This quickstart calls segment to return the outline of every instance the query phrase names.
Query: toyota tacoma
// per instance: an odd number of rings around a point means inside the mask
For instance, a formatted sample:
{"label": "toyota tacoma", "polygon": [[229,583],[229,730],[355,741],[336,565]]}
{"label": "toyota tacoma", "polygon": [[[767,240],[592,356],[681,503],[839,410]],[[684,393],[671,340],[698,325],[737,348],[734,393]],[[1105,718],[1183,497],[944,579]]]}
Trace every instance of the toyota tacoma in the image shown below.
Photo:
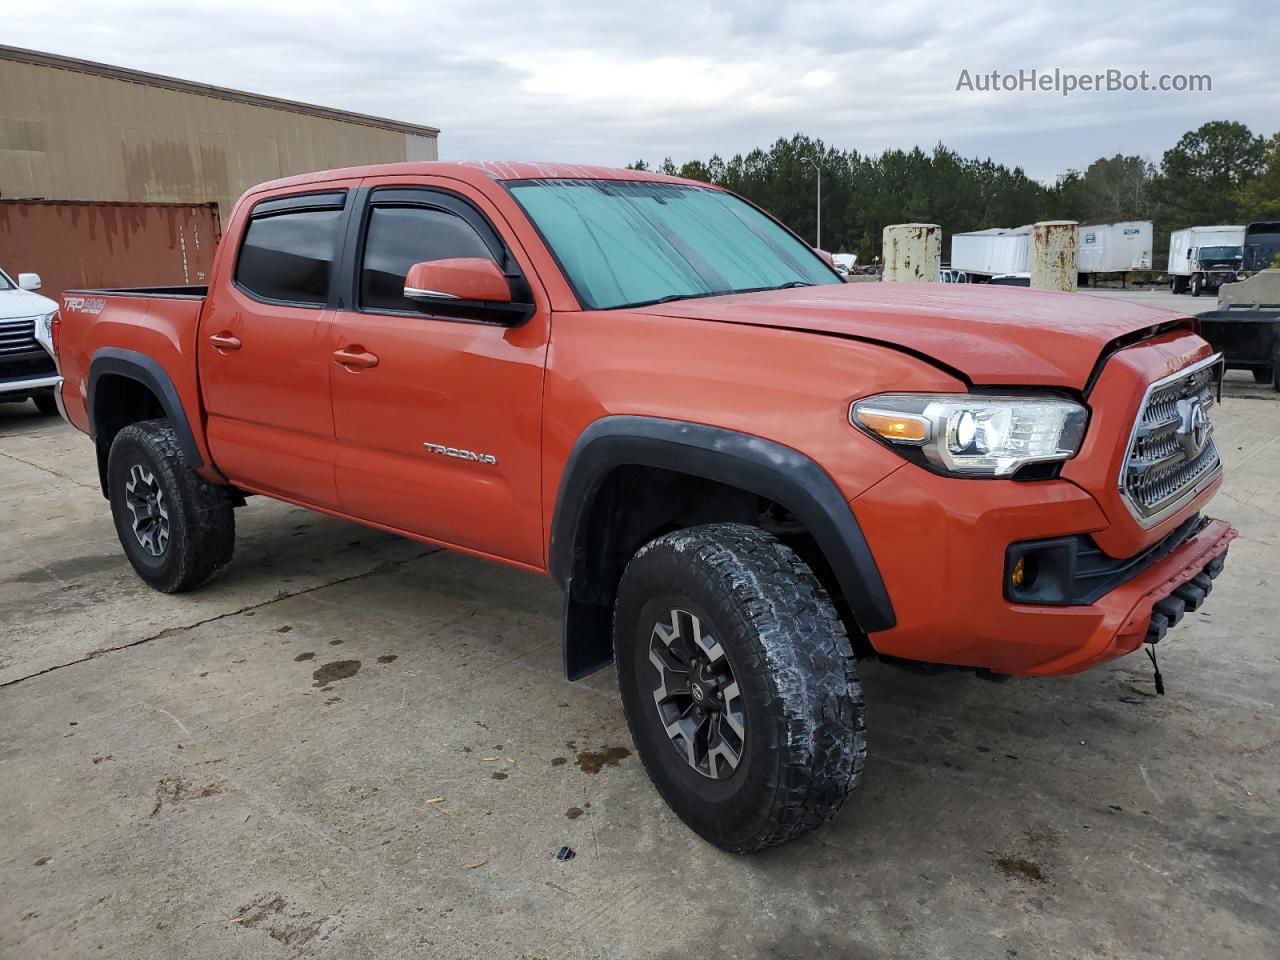
{"label": "toyota tacoma", "polygon": [[1201,513],[1223,478],[1211,422],[1222,366],[1190,317],[1129,302],[985,285],[845,284],[825,257],[753,204],[715,186],[644,172],[533,163],[409,163],[332,171],[263,183],[238,201],[206,287],[68,291],[54,327],[66,417],[95,443],[100,479],[124,552],[142,580],[166,593],[199,587],[232,559],[235,509],[259,494],[551,576],[564,590],[563,660],[570,680],[614,663],[626,719],[645,770],[677,815],[709,842],[740,853],[791,840],[830,819],[856,787],[866,756],[866,724],[856,662],[871,657],[1006,676],[1073,674],[1152,644],[1211,591],[1235,531]]}

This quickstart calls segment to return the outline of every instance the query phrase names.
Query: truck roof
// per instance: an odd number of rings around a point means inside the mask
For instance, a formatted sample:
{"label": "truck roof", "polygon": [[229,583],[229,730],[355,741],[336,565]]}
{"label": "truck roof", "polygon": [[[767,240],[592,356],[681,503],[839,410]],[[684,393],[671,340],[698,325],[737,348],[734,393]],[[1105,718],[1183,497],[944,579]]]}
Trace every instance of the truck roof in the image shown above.
{"label": "truck roof", "polygon": [[322,183],[333,180],[369,177],[425,175],[452,178],[468,182],[538,179],[583,179],[643,181],[677,183],[707,186],[712,185],[655,172],[579,164],[526,161],[411,161],[350,167],[321,171],[272,180],[252,187],[247,193],[252,194],[282,187]]}

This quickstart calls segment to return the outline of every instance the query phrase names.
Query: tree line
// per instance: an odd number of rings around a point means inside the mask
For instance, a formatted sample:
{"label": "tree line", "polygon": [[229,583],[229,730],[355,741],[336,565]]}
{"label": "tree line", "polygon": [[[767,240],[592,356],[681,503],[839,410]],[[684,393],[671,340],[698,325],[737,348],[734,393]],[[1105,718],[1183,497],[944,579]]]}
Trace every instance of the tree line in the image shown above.
{"label": "tree line", "polygon": [[[653,170],[721,185],[765,208],[810,241],[816,236],[815,160],[822,169],[822,247],[835,252],[857,252],[861,264],[879,255],[884,225],[920,221],[940,224],[945,234],[997,227],[1013,227],[1045,219],[1072,219],[1085,224],[1147,219],[1154,221],[1156,266],[1162,266],[1170,231],[1193,225],[1244,223],[1280,218],[1280,131],[1265,139],[1237,121],[1212,121],[1184,134],[1155,164],[1136,154],[1099,158],[1083,170],[1068,170],[1050,186],[1028,177],[1024,170],[987,159],[966,158],[940,143],[932,149],[888,150],[876,155],[836,148],[801,133],[726,160],[718,155],[677,165],[668,157]],[[644,160],[627,165],[632,169],[652,169]]]}

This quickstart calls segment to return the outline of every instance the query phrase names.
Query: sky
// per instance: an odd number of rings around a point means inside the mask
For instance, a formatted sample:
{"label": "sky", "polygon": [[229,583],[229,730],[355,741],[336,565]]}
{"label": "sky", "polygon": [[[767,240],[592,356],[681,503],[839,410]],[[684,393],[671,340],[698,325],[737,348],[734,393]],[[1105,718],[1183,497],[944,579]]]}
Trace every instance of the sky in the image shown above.
{"label": "sky", "polygon": [[[1239,120],[1267,136],[1280,128],[1280,20],[1263,4],[1216,0],[1211,5],[1077,0],[1072,4],[958,0],[944,5],[902,0],[887,3],[658,0],[635,4],[575,0],[525,5],[485,0],[344,2],[276,0],[63,0],[46,3],[0,0],[0,42],[260,93],[440,127],[440,159],[526,159],[598,163],[725,158],[798,131],[862,153],[943,143],[967,156],[990,157],[1045,181],[1104,155],[1137,154],[1156,161],[1186,131],[1215,118]],[[1082,92],[957,89],[966,70],[973,89],[982,75],[1055,70],[1084,75],[1107,72],[1211,76],[1211,92]]]}

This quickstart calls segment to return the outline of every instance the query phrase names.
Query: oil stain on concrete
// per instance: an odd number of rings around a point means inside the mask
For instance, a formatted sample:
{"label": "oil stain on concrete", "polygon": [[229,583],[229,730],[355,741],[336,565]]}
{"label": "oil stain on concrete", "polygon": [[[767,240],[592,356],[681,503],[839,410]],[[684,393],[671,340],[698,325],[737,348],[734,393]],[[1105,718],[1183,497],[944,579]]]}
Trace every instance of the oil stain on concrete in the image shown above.
{"label": "oil stain on concrete", "polygon": [[584,772],[591,775],[598,774],[606,766],[617,766],[622,759],[628,757],[632,753],[629,749],[621,747],[602,747],[597,751],[589,751],[585,750],[578,752],[576,759],[577,766]]}
{"label": "oil stain on concrete", "polygon": [[362,664],[360,660],[343,660],[326,663],[313,672],[313,687],[322,688],[334,682],[353,677],[359,672]]}

